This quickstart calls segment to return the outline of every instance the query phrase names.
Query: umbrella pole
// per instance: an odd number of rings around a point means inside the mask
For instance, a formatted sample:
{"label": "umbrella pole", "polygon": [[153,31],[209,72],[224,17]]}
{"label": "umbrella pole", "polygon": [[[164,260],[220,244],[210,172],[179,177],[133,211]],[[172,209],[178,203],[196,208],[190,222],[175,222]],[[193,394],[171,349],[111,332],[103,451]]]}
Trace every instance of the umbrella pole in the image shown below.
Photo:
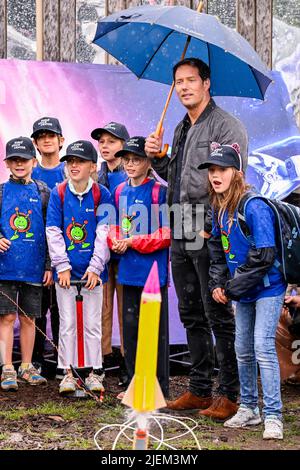
{"label": "umbrella pole", "polygon": [[[175,82],[173,81],[163,110],[155,131],[155,137],[159,137],[162,131],[163,127],[163,122],[165,118],[166,112],[168,108],[172,95],[173,91],[175,87]],[[185,46],[181,56],[180,61],[184,59],[186,54],[187,49],[191,40],[191,36],[188,36],[186,40]],[[164,157],[167,153],[169,146],[169,144],[164,144],[164,147],[162,151],[157,154],[156,153],[156,157],[160,158]],[[197,10],[199,13],[202,12],[204,5],[203,1],[200,1]]]}

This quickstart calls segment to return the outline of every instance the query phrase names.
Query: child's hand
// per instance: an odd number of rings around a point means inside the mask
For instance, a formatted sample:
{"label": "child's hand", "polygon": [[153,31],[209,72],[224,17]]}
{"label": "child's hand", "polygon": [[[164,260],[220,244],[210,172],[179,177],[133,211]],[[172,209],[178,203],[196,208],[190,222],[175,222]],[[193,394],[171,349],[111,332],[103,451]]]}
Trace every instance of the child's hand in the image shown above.
{"label": "child's hand", "polygon": [[102,282],[98,275],[96,273],[88,271],[87,270],[82,278],[82,280],[83,280],[87,278],[87,282],[85,285],[85,287],[89,290],[93,290],[96,286],[99,281],[101,286],[102,284]]}
{"label": "child's hand", "polygon": [[225,294],[225,290],[222,288],[217,288],[213,290],[212,295],[213,299],[218,303],[220,303],[224,304],[228,303],[228,299]]}
{"label": "child's hand", "polygon": [[49,286],[53,284],[52,275],[52,271],[50,270],[46,270],[44,274],[43,281],[43,285],[45,286]]}
{"label": "child's hand", "polygon": [[130,238],[126,238],[128,239],[124,239],[120,240],[114,239],[113,242],[112,250],[118,254],[124,254],[128,247],[130,247],[132,243],[132,239]]}
{"label": "child's hand", "polygon": [[290,305],[299,308],[300,306],[300,295],[296,295],[292,296],[285,296],[284,303],[285,304],[292,304]]}
{"label": "child's hand", "polygon": [[70,270],[68,270],[58,273],[58,277],[59,285],[64,288],[70,288],[71,272]]}
{"label": "child's hand", "polygon": [[0,253],[3,253],[9,249],[11,244],[11,241],[3,237],[3,238],[0,239]]}

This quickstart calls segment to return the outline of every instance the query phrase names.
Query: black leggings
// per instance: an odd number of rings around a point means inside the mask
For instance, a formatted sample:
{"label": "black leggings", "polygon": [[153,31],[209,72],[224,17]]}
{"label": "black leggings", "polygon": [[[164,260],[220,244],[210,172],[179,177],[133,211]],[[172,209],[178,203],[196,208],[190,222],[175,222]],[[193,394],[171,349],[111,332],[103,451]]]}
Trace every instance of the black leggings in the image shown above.
{"label": "black leggings", "polygon": [[[139,317],[142,287],[123,285],[123,325],[124,347],[124,356],[127,369],[130,381],[134,374],[137,342]],[[169,388],[169,340],[168,317],[168,292],[165,285],[161,290],[162,301],[160,319],[159,340],[158,351],[157,376],[164,396],[168,398]],[[150,336],[148,341],[151,341]]]}

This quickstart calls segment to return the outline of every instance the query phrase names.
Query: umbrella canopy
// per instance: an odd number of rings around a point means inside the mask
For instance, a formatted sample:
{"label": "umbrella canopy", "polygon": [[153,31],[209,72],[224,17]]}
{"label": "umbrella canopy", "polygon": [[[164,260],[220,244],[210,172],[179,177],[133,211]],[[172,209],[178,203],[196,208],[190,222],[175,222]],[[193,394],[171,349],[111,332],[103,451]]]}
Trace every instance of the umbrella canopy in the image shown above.
{"label": "umbrella canopy", "polygon": [[172,68],[180,59],[185,46],[187,37],[191,37],[185,56],[198,58],[208,64],[211,70],[211,95],[226,96],[239,96],[263,99],[265,91],[272,80],[268,74],[268,70],[252,47],[240,34],[224,25],[214,16],[203,13],[199,13],[186,7],[178,6],[171,7],[163,6],[142,6],[121,11],[99,20],[93,42],[108,52],[133,72],[137,77],[167,84],[173,84]]}

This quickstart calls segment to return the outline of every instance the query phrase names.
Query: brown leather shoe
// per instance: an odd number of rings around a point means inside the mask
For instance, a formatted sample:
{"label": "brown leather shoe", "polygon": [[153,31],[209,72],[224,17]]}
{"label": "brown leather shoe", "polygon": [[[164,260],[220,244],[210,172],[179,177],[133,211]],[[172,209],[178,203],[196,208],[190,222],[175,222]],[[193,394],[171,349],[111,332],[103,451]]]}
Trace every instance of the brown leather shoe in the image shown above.
{"label": "brown leather shoe", "polygon": [[167,409],[175,411],[190,411],[188,412],[196,411],[200,409],[204,410],[211,405],[213,400],[212,397],[199,397],[195,395],[188,391],[182,395],[178,399],[171,401],[167,401]]}
{"label": "brown leather shoe", "polygon": [[230,400],[224,396],[219,396],[214,399],[210,407],[206,409],[199,412],[199,416],[203,416],[218,420],[225,420],[236,414],[238,409],[238,405]]}

